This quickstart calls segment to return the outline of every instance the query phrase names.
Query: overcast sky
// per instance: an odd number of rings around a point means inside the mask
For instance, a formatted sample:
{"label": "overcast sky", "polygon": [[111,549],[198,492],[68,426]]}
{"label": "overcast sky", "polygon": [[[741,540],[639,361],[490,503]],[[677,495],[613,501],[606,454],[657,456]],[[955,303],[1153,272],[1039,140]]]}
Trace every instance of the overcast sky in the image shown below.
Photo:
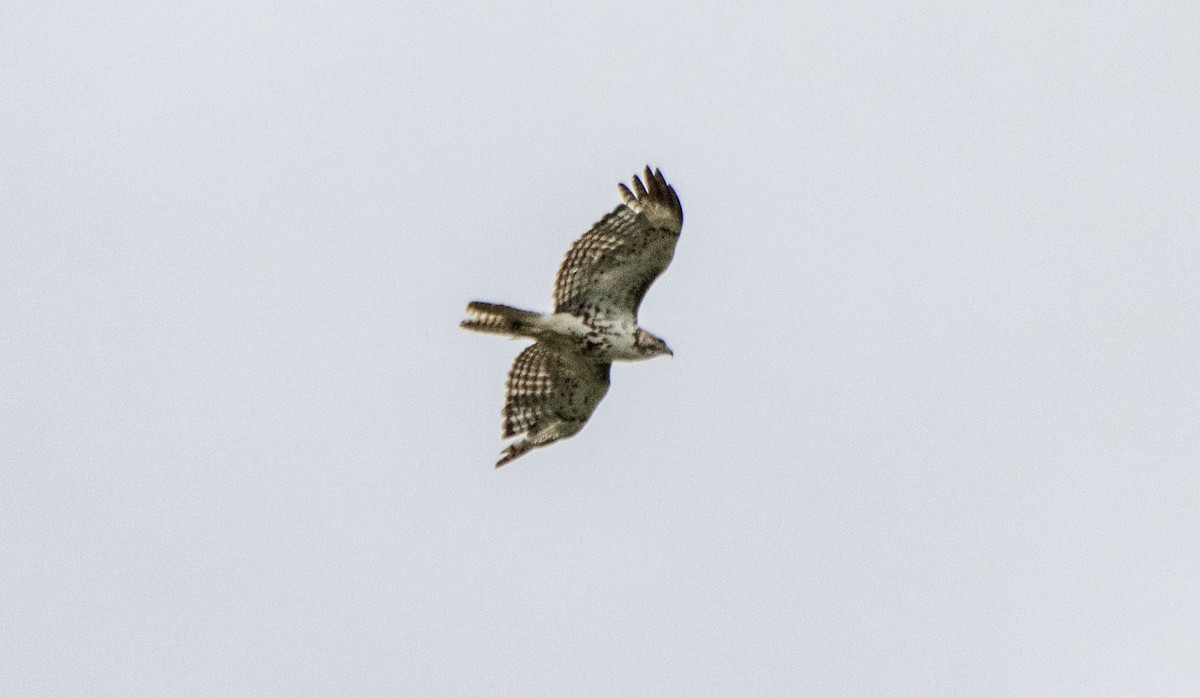
{"label": "overcast sky", "polygon": [[[1200,689],[1200,9],[1170,2],[680,3],[303,3],[15,2],[0,11],[0,695],[611,695],[1196,696]],[[614,366],[610,393],[580,435],[496,470],[505,371],[524,343],[459,330],[465,302],[478,299],[548,310],[554,273],[568,244],[619,201],[616,186],[648,163],[661,168],[681,197],[687,217],[674,262],[642,305],[641,324],[670,343],[676,357]]]}

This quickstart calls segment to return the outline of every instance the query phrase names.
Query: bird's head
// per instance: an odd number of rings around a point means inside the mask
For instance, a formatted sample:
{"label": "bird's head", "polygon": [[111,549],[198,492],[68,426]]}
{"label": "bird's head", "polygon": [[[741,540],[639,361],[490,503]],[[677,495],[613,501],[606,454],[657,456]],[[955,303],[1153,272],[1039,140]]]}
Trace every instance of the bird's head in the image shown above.
{"label": "bird's head", "polygon": [[673,352],[662,339],[638,327],[635,334],[635,346],[642,358],[646,359],[665,354],[673,356]]}

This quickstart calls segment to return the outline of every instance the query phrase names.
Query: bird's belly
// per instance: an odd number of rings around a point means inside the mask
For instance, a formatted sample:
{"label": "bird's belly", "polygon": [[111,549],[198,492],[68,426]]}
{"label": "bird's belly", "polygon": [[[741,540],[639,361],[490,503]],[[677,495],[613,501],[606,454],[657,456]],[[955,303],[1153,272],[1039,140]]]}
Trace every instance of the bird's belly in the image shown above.
{"label": "bird's belly", "polygon": [[595,352],[595,358],[606,361],[632,361],[644,359],[644,355],[636,349],[634,342],[634,336],[633,332],[621,333],[603,334],[601,345]]}
{"label": "bird's belly", "polygon": [[640,360],[646,358],[635,346],[636,324],[617,321],[587,321],[578,316],[560,313],[552,316],[547,324],[558,343],[569,345],[591,360],[599,362],[626,361]]}
{"label": "bird's belly", "polygon": [[587,334],[581,338],[580,346],[583,353],[594,360],[607,362],[640,360],[646,357],[635,346],[636,324],[615,322],[613,323],[594,323],[590,325]]}

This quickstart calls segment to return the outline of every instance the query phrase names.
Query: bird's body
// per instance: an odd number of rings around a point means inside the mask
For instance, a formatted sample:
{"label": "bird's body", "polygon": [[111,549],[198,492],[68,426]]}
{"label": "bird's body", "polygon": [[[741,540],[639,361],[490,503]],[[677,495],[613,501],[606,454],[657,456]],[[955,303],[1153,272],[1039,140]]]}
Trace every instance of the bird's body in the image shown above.
{"label": "bird's body", "polygon": [[637,325],[637,311],[647,289],[670,263],[683,221],[680,199],[659,172],[645,168],[645,184],[635,175],[632,189],[618,185],[624,202],[603,218],[571,246],[558,273],[554,288],[555,312],[541,313],[477,301],[466,306],[472,318],[461,323],[462,327],[475,331],[536,340],[516,358],[508,377],[506,403],[502,412],[504,437],[521,436],[504,451],[497,468],[537,447],[577,434],[607,391],[612,361],[635,361],[671,353],[664,342]]}

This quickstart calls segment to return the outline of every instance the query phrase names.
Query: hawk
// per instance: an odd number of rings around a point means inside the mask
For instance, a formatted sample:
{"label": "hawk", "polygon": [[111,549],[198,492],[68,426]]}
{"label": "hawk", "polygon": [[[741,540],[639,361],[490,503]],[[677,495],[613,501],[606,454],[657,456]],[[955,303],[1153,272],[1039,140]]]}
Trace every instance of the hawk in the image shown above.
{"label": "hawk", "polygon": [[508,375],[505,405],[502,410],[503,438],[519,437],[502,452],[497,468],[535,449],[579,433],[609,388],[611,362],[641,360],[672,353],[665,342],[637,325],[637,311],[649,287],[669,265],[682,228],[683,214],[680,199],[659,170],[644,168],[643,181],[635,174],[630,186],[617,184],[623,202],[596,223],[570,247],[558,272],[553,291],[554,312],[545,314],[477,300],[466,305],[471,318],[460,323],[467,330],[535,340],[516,357]]}

